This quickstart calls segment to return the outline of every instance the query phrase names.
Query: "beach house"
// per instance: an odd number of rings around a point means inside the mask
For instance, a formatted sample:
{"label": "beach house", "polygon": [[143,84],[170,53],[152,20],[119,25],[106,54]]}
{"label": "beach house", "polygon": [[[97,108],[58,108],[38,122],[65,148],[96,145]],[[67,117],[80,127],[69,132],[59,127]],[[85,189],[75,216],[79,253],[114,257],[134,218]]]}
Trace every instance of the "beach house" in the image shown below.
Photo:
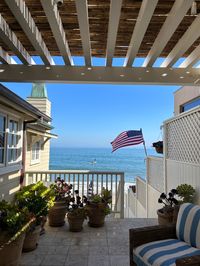
{"label": "beach house", "polygon": [[19,189],[20,185],[23,181],[25,170],[49,170],[49,163],[50,139],[58,136],[51,134],[50,130],[52,129],[50,113],[51,105],[47,97],[47,93],[44,84],[33,84],[31,95],[26,101],[21,98],[2,85],[0,85],[0,198],[3,199],[8,200],[12,199],[14,193]]}
{"label": "beach house", "polygon": [[[0,82],[26,82],[35,83],[31,96],[25,101],[1,85],[0,90],[0,195],[1,199],[11,200],[23,180],[26,185],[41,181],[48,185],[59,176],[74,185],[73,189],[88,194],[89,182],[96,180],[91,192],[98,193],[105,187],[111,190],[113,196],[112,215],[106,222],[105,226],[95,230],[84,225],[84,231],[76,234],[69,232],[67,225],[57,229],[46,226],[47,234],[40,237],[38,249],[22,256],[21,265],[84,266],[122,266],[133,265],[133,257],[128,258],[133,250],[128,238],[128,229],[156,224],[157,220],[149,217],[156,217],[157,201],[160,192],[167,191],[181,183],[191,183],[197,191],[196,201],[199,202],[200,150],[199,141],[200,117],[199,101],[200,71],[198,66],[200,58],[200,2],[196,0],[59,0],[0,0]],[[51,132],[50,104],[46,96],[44,82],[54,83],[107,84],[127,84],[176,85],[184,87],[175,93],[174,117],[163,122],[163,157],[147,157],[147,172],[145,181],[136,176],[136,193],[130,190],[127,198],[128,216],[137,218],[124,219],[124,173],[108,171],[48,170],[49,139],[55,137]],[[159,226],[150,234],[143,234],[142,239],[151,236],[151,240],[156,236],[162,237],[172,226],[167,226],[162,232]],[[194,243],[199,242],[199,231],[192,231],[191,239],[186,229],[185,235]],[[177,253],[172,246],[170,250],[174,265]],[[194,265],[190,256],[189,261],[181,261],[178,265]],[[94,59],[100,57],[102,64],[96,65]],[[199,257],[195,256],[196,265],[200,265]],[[82,63],[76,63],[77,56],[81,57]],[[121,64],[116,64],[115,58],[120,58]],[[0,255],[7,244],[0,247]],[[155,265],[151,261],[143,265]],[[57,55],[62,62],[58,64]],[[188,245],[182,249],[191,249]],[[134,242],[140,241],[137,236]],[[160,249],[160,243],[156,247]]]}

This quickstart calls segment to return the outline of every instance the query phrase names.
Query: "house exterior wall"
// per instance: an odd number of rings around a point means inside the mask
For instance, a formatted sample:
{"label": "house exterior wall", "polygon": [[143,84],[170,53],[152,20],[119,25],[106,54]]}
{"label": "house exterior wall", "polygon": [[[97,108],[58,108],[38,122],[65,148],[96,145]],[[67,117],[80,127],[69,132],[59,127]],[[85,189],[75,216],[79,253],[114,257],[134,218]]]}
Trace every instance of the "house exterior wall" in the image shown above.
{"label": "house exterior wall", "polygon": [[51,102],[46,98],[36,98],[28,97],[27,99],[27,103],[28,102],[37,108],[42,112],[49,116],[50,118],[51,116]]}
{"label": "house exterior wall", "polygon": [[[32,159],[31,161],[32,155],[32,134],[28,132],[27,133],[27,144],[26,159],[25,170],[28,171],[34,171],[34,170],[38,171],[42,170],[41,171],[49,170],[49,166],[50,148],[50,143],[49,139],[44,145],[41,145],[40,156],[39,162],[37,163],[32,163]],[[41,144],[44,140],[42,136],[40,140],[41,142]]]}
{"label": "house exterior wall", "polygon": [[194,86],[185,86],[181,88],[174,93],[174,114],[175,116],[179,114],[180,112],[180,106],[198,97],[200,97],[200,87]]}
{"label": "house exterior wall", "polygon": [[15,192],[19,190],[20,186],[19,187],[20,179],[20,171],[13,171],[15,172],[10,172],[6,174],[0,175],[0,201],[3,199],[7,201],[11,201],[13,198]]}

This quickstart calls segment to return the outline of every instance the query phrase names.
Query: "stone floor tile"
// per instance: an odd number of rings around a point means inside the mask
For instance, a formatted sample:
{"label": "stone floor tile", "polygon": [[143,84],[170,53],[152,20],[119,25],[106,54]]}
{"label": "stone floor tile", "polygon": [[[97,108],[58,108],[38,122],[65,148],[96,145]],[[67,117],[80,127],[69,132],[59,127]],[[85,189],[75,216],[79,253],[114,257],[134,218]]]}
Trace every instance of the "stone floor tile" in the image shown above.
{"label": "stone floor tile", "polygon": [[112,266],[128,266],[130,265],[129,260],[129,256],[127,255],[128,256],[120,255],[115,255],[110,257],[111,265]]}
{"label": "stone floor tile", "polygon": [[108,255],[108,246],[90,246],[89,249],[89,256],[92,255]]}
{"label": "stone floor tile", "polygon": [[105,256],[97,255],[90,255],[88,258],[88,266],[108,266],[112,265],[110,263],[109,256],[103,255]]}
{"label": "stone floor tile", "polygon": [[68,254],[70,255],[74,254],[81,255],[87,255],[88,253],[88,246],[70,246],[69,249]]}
{"label": "stone floor tile", "polygon": [[35,255],[34,253],[33,255],[29,253],[23,253],[21,260],[21,261],[20,265],[23,266],[28,265],[32,266],[36,266],[41,265],[41,264],[44,259],[46,255],[44,253],[43,255],[41,254]]}
{"label": "stone floor tile", "polygon": [[84,255],[78,255],[78,256],[75,254],[69,254],[67,257],[66,261],[65,262],[65,266],[87,266],[88,264],[88,256]]}
{"label": "stone floor tile", "polygon": [[44,259],[41,264],[41,266],[64,266],[67,256],[68,255],[49,255],[51,254],[47,255]]}

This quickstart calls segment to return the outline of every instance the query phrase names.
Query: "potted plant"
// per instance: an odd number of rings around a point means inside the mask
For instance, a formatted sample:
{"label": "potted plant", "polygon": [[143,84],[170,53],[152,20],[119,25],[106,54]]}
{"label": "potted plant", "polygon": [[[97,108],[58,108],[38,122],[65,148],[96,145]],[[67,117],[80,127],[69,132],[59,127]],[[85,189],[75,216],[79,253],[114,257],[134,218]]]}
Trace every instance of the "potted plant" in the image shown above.
{"label": "potted plant", "polygon": [[72,197],[70,201],[70,206],[69,204],[67,216],[69,225],[69,230],[73,232],[79,232],[83,229],[83,225],[84,219],[87,219],[86,212],[84,205],[85,205],[84,200],[81,200],[81,198],[79,195],[79,191],[77,190],[75,190],[75,197]]}
{"label": "potted plant", "polygon": [[32,223],[26,233],[23,246],[23,251],[27,252],[30,251],[34,250],[37,246],[38,241],[41,229],[41,222],[44,218],[42,217],[46,217],[48,213],[48,211],[53,202],[53,197],[51,194],[51,190],[44,186],[42,181],[40,181],[35,184],[32,184],[22,188],[21,191],[17,192],[15,197],[16,201],[16,204],[20,207],[18,208],[23,208],[23,206],[26,206],[31,216],[31,217],[35,218],[34,222]]}
{"label": "potted plant", "polygon": [[89,226],[94,227],[100,227],[104,225],[105,217],[107,215],[110,213],[110,209],[109,205],[112,201],[111,191],[104,188],[103,188],[101,193],[100,195],[98,194],[92,195],[86,202],[86,209],[87,215],[89,219],[89,223],[88,221]]}
{"label": "potted plant", "polygon": [[25,225],[29,218],[28,215],[27,211],[24,207],[22,211],[16,206],[10,204],[5,201],[1,201],[0,204],[0,265],[7,266],[13,265],[17,266],[19,265],[22,249],[25,233],[26,227]]}
{"label": "potted plant", "polygon": [[[169,193],[168,196],[164,193],[161,194],[158,200],[158,202],[164,204],[163,208],[158,210],[157,212],[158,216],[158,220],[159,224],[166,224],[174,222],[174,224],[177,220],[177,219],[179,208],[181,204],[189,202],[189,203],[193,203],[195,195],[195,189],[190,185],[186,184],[182,184],[176,187],[176,189],[172,189]],[[176,196],[177,198],[174,197]]]}
{"label": "potted plant", "polygon": [[163,154],[163,141],[160,141],[152,143],[152,145],[156,150],[157,153]]}
{"label": "potted plant", "polygon": [[179,209],[181,204],[186,203],[192,203],[194,202],[195,194],[196,191],[195,190],[191,185],[187,184],[182,184],[178,186],[177,185],[176,191],[177,189],[178,200],[179,204],[175,206],[174,211],[174,221],[176,222],[178,214]]}
{"label": "potted plant", "polygon": [[71,197],[70,193],[71,194],[72,185],[67,184],[64,180],[59,177],[55,180],[55,184],[51,184],[50,188],[55,198],[53,205],[50,209],[48,215],[49,225],[52,226],[56,227],[63,226],[65,222],[65,217],[70,201]]}
{"label": "potted plant", "polygon": [[174,210],[175,205],[178,205],[179,203],[177,199],[176,200],[175,195],[177,195],[177,191],[176,189],[172,189],[168,194],[168,195],[164,193],[161,194],[158,200],[158,203],[160,203],[164,204],[164,207],[158,210],[157,209],[158,219],[158,223],[161,225],[165,225],[173,222]]}

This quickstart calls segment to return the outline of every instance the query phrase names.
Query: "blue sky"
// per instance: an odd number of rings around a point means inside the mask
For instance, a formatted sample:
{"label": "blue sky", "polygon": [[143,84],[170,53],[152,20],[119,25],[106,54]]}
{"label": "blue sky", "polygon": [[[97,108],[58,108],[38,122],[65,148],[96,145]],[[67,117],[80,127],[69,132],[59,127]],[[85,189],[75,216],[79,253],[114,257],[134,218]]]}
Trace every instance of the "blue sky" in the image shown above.
{"label": "blue sky", "polygon": [[[156,141],[162,138],[160,127],[163,120],[173,116],[173,92],[179,88],[178,86],[117,85],[75,84],[46,84],[48,92],[49,99],[52,103],[52,110],[53,126],[56,128],[52,131],[60,136],[58,139],[52,141],[52,146],[73,147],[111,147],[110,142],[120,133],[125,130],[142,128],[147,147],[151,146],[152,142]],[[30,96],[32,84],[28,83],[4,83],[4,85],[23,98]],[[95,65],[101,64],[102,60],[96,60]],[[122,60],[115,60],[116,65],[120,64]],[[76,59],[76,63],[82,64],[82,60]]]}

